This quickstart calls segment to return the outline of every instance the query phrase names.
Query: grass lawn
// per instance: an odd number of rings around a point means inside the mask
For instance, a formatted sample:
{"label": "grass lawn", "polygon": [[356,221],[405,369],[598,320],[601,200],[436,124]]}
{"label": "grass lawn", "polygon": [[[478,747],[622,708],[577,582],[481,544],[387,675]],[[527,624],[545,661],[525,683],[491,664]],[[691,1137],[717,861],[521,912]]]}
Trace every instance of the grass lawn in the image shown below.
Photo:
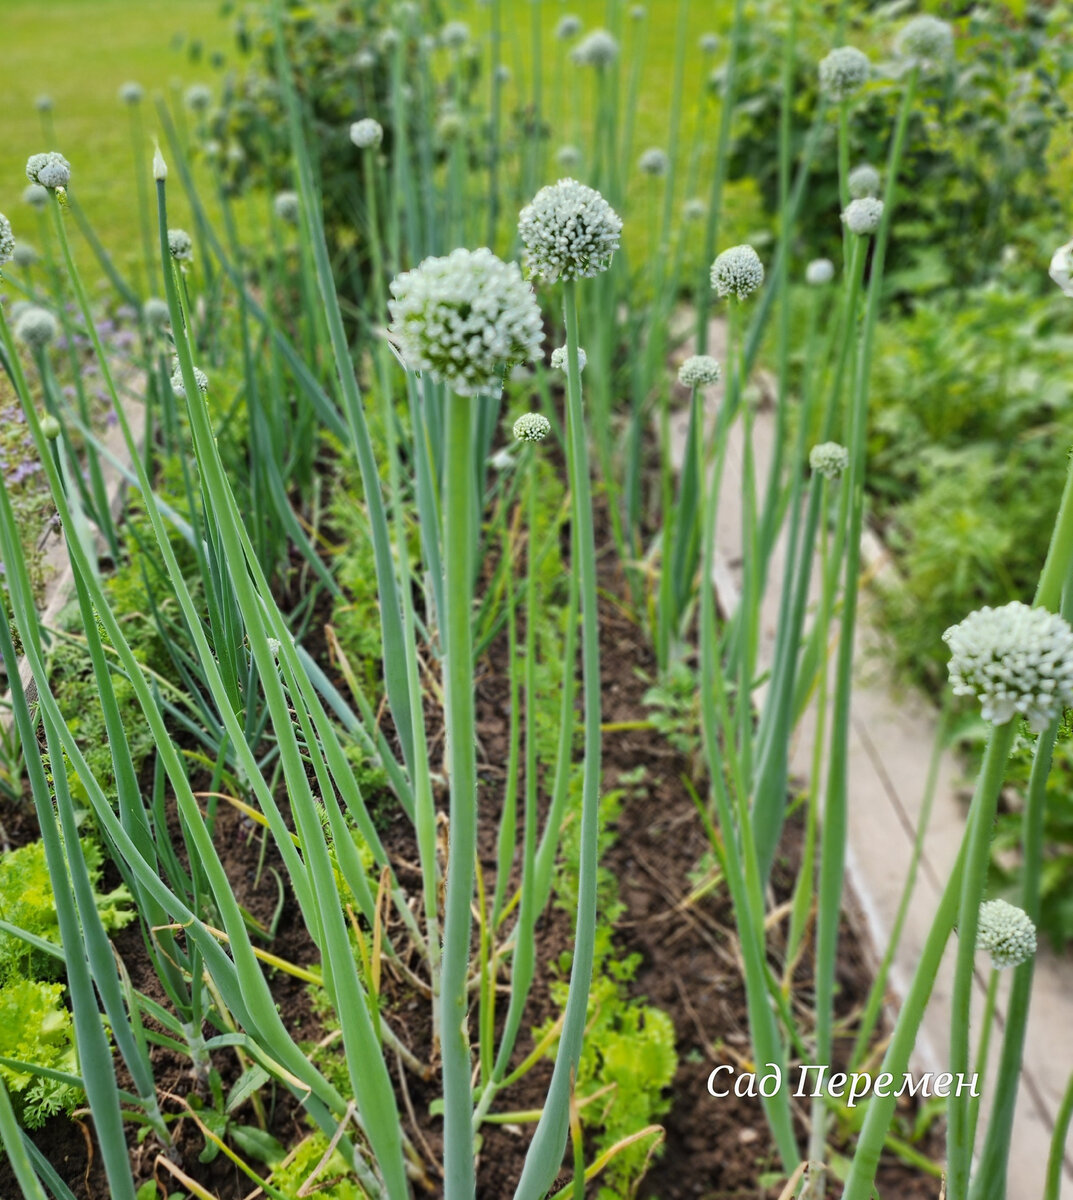
{"label": "grass lawn", "polygon": [[[116,93],[123,83],[131,79],[145,87],[146,99],[141,108],[147,147],[156,128],[155,97],[174,98],[195,81],[218,87],[220,74],[208,61],[212,51],[224,52],[229,66],[236,63],[231,17],[221,15],[219,0],[185,0],[179,5],[149,0],[9,0],[5,7],[5,78],[0,92],[3,136],[0,140],[0,208],[28,242],[39,242],[36,216],[21,202],[26,157],[41,149],[60,149],[74,167],[72,189],[121,269],[133,267],[140,256],[129,112]],[[722,53],[704,54],[697,45],[703,32],[728,33],[731,1],[652,0],[642,22],[624,16],[625,58],[630,63],[639,43],[643,62],[639,88],[630,98],[637,112],[632,153],[667,144],[678,17],[684,7],[688,27],[678,197],[685,199],[687,158],[698,134],[702,161],[711,155],[717,134],[717,107],[704,88],[707,75],[722,62]],[[588,141],[592,118],[592,72],[563,62],[569,48],[555,38],[555,27],[566,12],[580,16],[585,32],[603,25],[607,18],[608,0],[545,1],[540,6],[545,110],[553,123],[551,146]],[[505,115],[529,99],[532,64],[531,4],[502,0],[502,57],[513,73],[502,98]],[[649,223],[651,181],[635,172],[631,182],[633,219]],[[490,30],[491,8],[471,1],[460,10],[477,38]],[[47,137],[34,101],[42,92],[52,97],[55,136]],[[182,224],[187,216],[179,187],[170,189],[173,224]],[[80,264],[90,279],[100,275],[87,247],[79,245]],[[195,38],[201,47],[200,61],[191,62],[190,44]]]}
{"label": "grass lawn", "polygon": [[[230,20],[219,16],[220,0],[184,0],[179,4],[146,0],[4,0],[4,74],[0,89],[0,208],[30,243],[38,243],[36,215],[21,201],[27,156],[40,150],[59,149],[73,164],[72,190],[121,267],[140,257],[130,118],[117,93],[124,81],[136,81],[144,87],[143,117],[148,131],[155,129],[154,96],[197,82],[214,82],[207,56],[211,50],[231,51]],[[54,101],[55,138],[47,138],[34,100],[45,93]],[[201,63],[190,63],[182,33],[197,37],[205,48]],[[89,250],[76,241],[81,262],[89,277],[96,277]],[[172,190],[176,224],[185,216],[178,187]]]}

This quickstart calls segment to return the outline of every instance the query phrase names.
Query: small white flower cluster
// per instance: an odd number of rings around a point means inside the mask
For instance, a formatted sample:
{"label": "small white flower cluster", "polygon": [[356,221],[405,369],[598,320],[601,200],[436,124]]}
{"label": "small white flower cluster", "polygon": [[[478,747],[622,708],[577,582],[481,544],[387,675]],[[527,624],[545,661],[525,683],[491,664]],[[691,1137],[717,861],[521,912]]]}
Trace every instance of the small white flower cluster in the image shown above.
{"label": "small white flower cluster", "polygon": [[499,394],[499,374],[504,364],[533,360],[540,352],[543,334],[541,314],[535,296],[516,263],[504,263],[485,247],[472,251],[459,247],[446,257],[428,257],[416,268],[397,276],[391,283],[391,331],[397,339],[402,358],[411,370],[429,372],[433,378],[448,384],[459,395]]}
{"label": "small white flower cluster", "polygon": [[367,117],[351,124],[349,134],[351,142],[357,147],[362,149],[378,147],[382,143],[383,133],[382,125],[374,119]]}
{"label": "small white flower cluster", "polygon": [[714,33],[706,33],[701,36],[699,40],[699,46],[702,52],[706,54],[713,54],[717,52],[720,42],[718,35]]}
{"label": "small white flower cluster", "polygon": [[274,213],[279,220],[289,225],[297,225],[299,221],[300,211],[298,194],[293,191],[281,191],[274,197],[273,206]]}
{"label": "small white flower cluster", "polygon": [[26,175],[30,182],[52,190],[66,187],[70,181],[71,167],[68,161],[59,152],[51,151],[32,155],[27,160]]}
{"label": "small white flower cluster", "polygon": [[465,131],[465,122],[461,114],[454,107],[446,107],[438,119],[436,126],[436,132],[439,139],[445,143],[449,143],[460,137]]}
{"label": "small white flower cluster", "polygon": [[655,177],[666,175],[669,165],[667,154],[661,148],[653,147],[644,151],[639,158],[638,165],[641,172]]}
{"label": "small white flower cluster", "polygon": [[118,94],[120,99],[124,103],[132,106],[141,102],[144,96],[144,90],[140,84],[134,81],[129,81],[120,86]]}
{"label": "small white flower cluster", "polygon": [[21,268],[29,268],[38,262],[40,256],[34,247],[25,242],[17,241],[15,247],[13,254],[13,258],[16,265]]}
{"label": "small white flower cluster", "polygon": [[686,359],[681,365],[678,372],[678,380],[685,387],[693,388],[707,386],[715,383],[721,378],[721,366],[716,359],[708,355],[693,355]]}
{"label": "small white flower cluster", "polygon": [[464,22],[455,20],[445,24],[440,34],[440,38],[443,45],[453,49],[458,49],[466,45],[470,37],[469,27]]}
{"label": "small white flower cluster", "polygon": [[820,61],[818,68],[820,89],[828,97],[835,100],[846,99],[859,90],[868,80],[870,73],[870,60],[863,52],[852,46],[843,46],[833,50]]}
{"label": "small white flower cluster", "polygon": [[702,219],[706,215],[707,209],[706,202],[702,199],[694,197],[686,200],[683,206],[682,213],[685,220],[690,221],[696,221]]}
{"label": "small white flower cluster", "polygon": [[815,445],[810,451],[809,464],[812,472],[830,480],[839,478],[849,467],[849,452],[845,446],[832,441]]}
{"label": "small white flower cluster", "polygon": [[611,65],[618,58],[619,44],[615,37],[605,29],[597,29],[588,34],[571,52],[571,59],[575,64],[603,68]]}
{"label": "small white flower cluster", "polygon": [[556,28],[555,35],[558,40],[564,41],[572,39],[580,33],[582,26],[581,19],[574,15],[565,15],[560,20]]}
{"label": "small white flower cluster", "polygon": [[541,414],[531,412],[522,415],[513,424],[513,435],[516,440],[522,441],[539,442],[544,440],[552,430],[549,420]]}
{"label": "small white flower cluster", "polygon": [[947,22],[926,13],[910,19],[900,31],[895,42],[895,51],[902,57],[924,64],[941,63],[951,55],[953,48],[953,30]]}
{"label": "small white flower cluster", "polygon": [[176,262],[188,262],[193,260],[193,244],[191,236],[184,230],[176,228],[168,230],[167,236],[170,255]]}
{"label": "small white flower cluster", "polygon": [[157,297],[151,297],[145,301],[142,310],[143,321],[150,330],[159,330],[170,322],[170,311],[166,301]]}
{"label": "small white flower cluster", "polygon": [[997,608],[983,607],[945,631],[943,637],[951,652],[949,672],[955,695],[974,695],[981,701],[983,719],[997,725],[1005,724],[1019,713],[1036,732],[1041,732],[1073,702],[1073,630],[1060,615],[1015,601]]}
{"label": "small white flower cluster", "polygon": [[1050,263],[1049,270],[1050,277],[1066,296],[1073,297],[1073,240],[1056,249]]}
{"label": "small white flower cluster", "polygon": [[54,107],[54,102],[51,96],[45,92],[37,96],[35,100],[35,107],[39,113],[47,113],[52,111]]}
{"label": "small white flower cluster", "polygon": [[979,909],[976,949],[989,952],[994,968],[999,970],[1019,966],[1034,956],[1037,948],[1036,928],[1030,917],[1021,909],[1001,899],[984,902]]}
{"label": "small white flower cluster", "polygon": [[765,278],[764,266],[752,245],[745,244],[729,248],[718,255],[712,265],[710,275],[712,287],[722,299],[733,295],[741,301],[760,288]]}
{"label": "small white flower cluster", "polygon": [[[177,358],[173,360],[173,372],[171,378],[171,386],[174,393],[180,399],[186,399],[186,392],[180,364]],[[209,384],[208,376],[199,368],[195,366],[194,371],[195,380],[199,393],[203,395],[207,392]]]}
{"label": "small white flower cluster", "polygon": [[520,214],[519,231],[526,250],[527,265],[531,273],[551,282],[593,277],[609,267],[613,253],[619,246],[622,221],[599,192],[571,178],[566,178],[541,189]]}
{"label": "small white flower cluster", "polygon": [[881,178],[877,169],[869,164],[862,164],[850,171],[847,182],[849,193],[853,199],[858,199],[878,196],[881,188]]}
{"label": "small white flower cluster", "polygon": [[556,161],[559,166],[568,170],[577,167],[581,161],[581,152],[577,147],[570,145],[563,145],[556,153]]}
{"label": "small white flower cluster", "polygon": [[56,318],[47,310],[35,305],[28,305],[19,315],[13,326],[13,331],[16,338],[32,350],[42,350],[54,340],[58,330]]}
{"label": "small white flower cluster", "polygon": [[23,201],[39,211],[43,209],[47,203],[48,197],[48,193],[47,189],[36,183],[31,183],[23,190],[22,197]]}
{"label": "small white flower cluster", "polygon": [[868,196],[850,201],[842,215],[842,220],[851,233],[857,236],[867,236],[876,232],[881,222],[884,208],[883,201]]}
{"label": "small white flower cluster", "polygon": [[193,84],[186,90],[184,98],[186,106],[192,111],[199,114],[207,111],[212,104],[213,96],[211,89],[205,84]]}
{"label": "small white flower cluster", "polygon": [[4,214],[0,213],[0,266],[12,259],[14,255],[15,245],[15,240],[10,222]]}
{"label": "small white flower cluster", "polygon": [[[552,350],[550,360],[552,368],[565,371],[568,369],[568,349],[565,345]],[[579,370],[583,371],[587,364],[587,355],[585,351],[582,347],[578,347],[578,354]]]}
{"label": "small white flower cluster", "polygon": [[835,273],[834,263],[828,258],[818,258],[809,262],[806,267],[805,274],[806,283],[812,286],[824,286],[833,280]]}

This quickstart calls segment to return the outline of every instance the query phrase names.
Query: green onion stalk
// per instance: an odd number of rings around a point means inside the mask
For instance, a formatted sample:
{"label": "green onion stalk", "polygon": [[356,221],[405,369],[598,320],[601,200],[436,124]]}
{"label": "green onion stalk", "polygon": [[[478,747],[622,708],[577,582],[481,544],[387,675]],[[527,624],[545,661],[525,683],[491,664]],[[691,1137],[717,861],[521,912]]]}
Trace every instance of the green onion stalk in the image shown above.
{"label": "green onion stalk", "polygon": [[563,305],[568,363],[567,417],[574,524],[578,533],[576,548],[581,597],[584,730],[584,764],[576,930],[568,996],[560,1043],[544,1108],[525,1161],[514,1200],[538,1200],[545,1195],[559,1169],[567,1137],[573,1078],[579,1063],[586,1021],[595,950],[597,873],[601,763],[601,700],[595,540],[592,519],[592,501],[581,384],[576,280],[567,278],[563,284]]}
{"label": "green onion stalk", "polygon": [[470,397],[452,394],[447,397],[446,475],[444,512],[445,622],[444,666],[448,767],[450,786],[450,828],[443,938],[441,1016],[441,1047],[443,1071],[445,1196],[450,1200],[463,1200],[474,1195],[476,1187],[472,1132],[473,1102],[470,1045],[467,1028],[471,911],[476,866],[477,788],[475,745],[475,710],[472,680],[472,563],[476,517],[473,433],[476,401]]}

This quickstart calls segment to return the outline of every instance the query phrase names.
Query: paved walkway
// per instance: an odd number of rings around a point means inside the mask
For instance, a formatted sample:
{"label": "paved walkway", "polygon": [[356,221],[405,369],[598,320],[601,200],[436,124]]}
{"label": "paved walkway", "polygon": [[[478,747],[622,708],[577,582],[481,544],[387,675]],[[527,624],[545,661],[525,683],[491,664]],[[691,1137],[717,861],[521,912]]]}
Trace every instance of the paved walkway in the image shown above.
{"label": "paved walkway", "polygon": [[[849,751],[849,815],[848,876],[876,962],[887,947],[908,869],[937,725],[937,712],[927,696],[895,685],[886,670],[875,627],[868,619],[874,600],[871,581],[890,574],[882,547],[868,534],[862,549],[866,567],[855,646],[855,671]],[[1073,1064],[1073,956],[1057,957],[1045,948],[1038,954],[1009,1172],[1008,1200],[1041,1200],[1053,1121]],[[945,752],[940,759],[937,787],[917,883],[890,976],[891,1002],[895,1007],[908,986],[964,830],[964,772],[956,757]],[[714,581],[722,611],[731,612],[737,604],[741,562],[742,430],[740,422],[733,428],[721,487]],[[916,1046],[914,1068],[923,1071],[946,1070],[954,951],[952,939]],[[771,665],[786,549],[781,541],[775,550],[761,612],[760,668]],[[759,496],[769,472],[774,442],[774,411],[761,403],[754,425],[754,450]],[[796,732],[790,771],[796,779],[808,778],[817,713],[809,710]],[[680,467],[688,414],[679,411],[672,423],[672,460]],[[710,326],[709,351],[719,358],[725,353],[725,328],[717,321]],[[1073,1200],[1073,1167],[1068,1156],[1060,1200]],[[982,1012],[987,970],[977,972],[976,1004]],[[721,395],[713,388],[706,400],[711,421]],[[999,1010],[1004,1011],[1009,978],[1000,987]]]}

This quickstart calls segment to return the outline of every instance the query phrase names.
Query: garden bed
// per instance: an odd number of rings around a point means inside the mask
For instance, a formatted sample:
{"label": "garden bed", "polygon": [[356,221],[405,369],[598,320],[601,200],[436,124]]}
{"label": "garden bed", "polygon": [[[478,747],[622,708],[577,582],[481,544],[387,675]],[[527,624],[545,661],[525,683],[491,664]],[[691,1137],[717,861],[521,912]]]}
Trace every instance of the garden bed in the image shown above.
{"label": "garden bed", "polygon": [[[666,1095],[665,1142],[640,1186],[640,1194],[675,1200],[735,1195],[780,1196],[779,1163],[758,1099],[709,1096],[708,1073],[723,1063],[744,1071],[752,1061],[733,912],[725,887],[713,873],[711,850],[696,812],[691,788],[700,784],[696,756],[673,746],[652,728],[646,695],[657,668],[643,631],[615,599],[626,587],[619,568],[605,555],[601,572],[601,673],[604,725],[604,793],[624,786],[627,799],[609,829],[601,864],[614,878],[622,911],[613,924],[616,959],[639,958],[628,987],[629,997],[668,1013],[675,1027],[678,1068]],[[477,689],[479,771],[493,792],[482,801],[478,840],[481,866],[493,871],[510,722],[505,635],[496,639],[479,667]],[[271,870],[284,872],[274,846],[262,857],[259,828],[223,802],[216,811],[213,835],[240,904],[259,922],[270,925],[280,897]],[[107,1200],[109,1192],[89,1121],[56,1117],[34,1136],[78,1200]],[[873,952],[859,939],[860,918],[843,918],[837,1009],[842,1028],[835,1062],[847,1051],[871,982]],[[499,1200],[516,1186],[529,1142],[525,1126],[485,1124],[481,1136],[478,1200]],[[206,1165],[197,1160],[206,1142],[190,1116],[176,1124],[176,1164],[220,1200],[248,1196],[252,1182],[221,1155]],[[427,1000],[388,967],[381,1001],[402,1041],[421,1062],[432,1062]],[[409,1132],[435,1163],[442,1161],[442,1121],[427,1110],[441,1090],[435,1067],[425,1081],[408,1073],[404,1089],[396,1085]],[[330,1039],[304,982],[277,970],[271,988],[284,1020],[303,1042]],[[288,888],[268,950],[296,966],[316,970],[319,964]],[[939,1179],[891,1156],[879,1172],[880,1192],[908,1200],[932,1200],[939,1195]],[[180,1113],[183,1099],[196,1095],[187,1060],[156,1046],[152,1057],[165,1112]],[[574,913],[552,903],[537,926],[537,962],[550,965],[569,961]],[[399,809],[385,806],[382,833],[404,884],[419,885],[413,829]],[[114,938],[134,987],[162,1004],[165,1000],[135,924]],[[310,1132],[292,1095],[278,1090],[267,1105],[267,1130],[289,1150]],[[495,1110],[523,1112],[541,1107],[552,1068],[547,1058],[499,1097]],[[787,825],[773,878],[776,905],[788,899],[800,863],[802,824],[794,819]],[[529,1031],[559,1015],[548,985],[560,973],[536,982],[527,1007],[515,1060],[523,1060],[535,1046]],[[131,1130],[131,1154],[139,1178],[173,1186],[152,1139],[139,1143]],[[15,847],[38,836],[31,806],[0,806],[0,819]],[[913,1149],[928,1158],[942,1154],[941,1127],[925,1121]],[[812,982],[805,955],[794,972],[792,994],[808,1007]],[[906,1100],[898,1112],[900,1136],[908,1137],[920,1115],[919,1102]],[[239,1075],[232,1056],[215,1056],[225,1091]],[[427,730],[433,755],[442,744],[443,726],[434,717]],[[0,1196],[16,1186],[7,1162],[0,1164]],[[797,1111],[799,1136],[807,1137],[807,1101]],[[773,965],[781,973],[779,934],[772,931]],[[326,658],[327,646],[314,631],[308,647]],[[173,809],[170,824],[176,846],[182,834]],[[112,868],[104,881],[109,888],[120,881]],[[427,1192],[440,1185],[430,1166]],[[834,1147],[844,1153],[852,1147],[835,1136]]]}

